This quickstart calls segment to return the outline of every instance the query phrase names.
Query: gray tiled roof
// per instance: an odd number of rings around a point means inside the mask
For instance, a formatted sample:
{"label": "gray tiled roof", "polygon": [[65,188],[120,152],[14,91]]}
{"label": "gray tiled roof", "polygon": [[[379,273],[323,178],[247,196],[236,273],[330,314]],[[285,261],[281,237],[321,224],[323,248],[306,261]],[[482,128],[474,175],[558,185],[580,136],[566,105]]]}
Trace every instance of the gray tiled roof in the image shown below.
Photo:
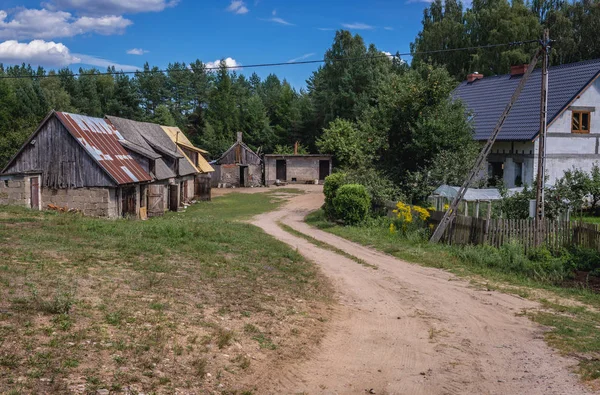
{"label": "gray tiled roof", "polygon": [[[503,75],[499,76],[486,77],[471,83],[464,81],[454,90],[453,97],[460,99],[463,103],[472,113],[476,140],[488,140],[500,116],[508,103],[522,76]],[[549,67],[548,110],[548,119],[549,123],[571,102],[584,87],[597,76],[600,71],[600,59]],[[534,70],[518,100],[514,106],[499,135],[498,140],[533,140],[539,131],[540,115],[541,69]]]}
{"label": "gray tiled roof", "polygon": [[[160,125],[147,122],[140,122],[113,116],[106,116],[107,119],[116,126],[119,131],[129,140],[134,143],[141,145],[161,154],[165,154],[179,162],[178,171],[179,176],[191,175],[198,172],[179,151],[177,146],[162,128]],[[157,164],[156,169],[158,179],[164,179],[176,176],[165,163]]]}

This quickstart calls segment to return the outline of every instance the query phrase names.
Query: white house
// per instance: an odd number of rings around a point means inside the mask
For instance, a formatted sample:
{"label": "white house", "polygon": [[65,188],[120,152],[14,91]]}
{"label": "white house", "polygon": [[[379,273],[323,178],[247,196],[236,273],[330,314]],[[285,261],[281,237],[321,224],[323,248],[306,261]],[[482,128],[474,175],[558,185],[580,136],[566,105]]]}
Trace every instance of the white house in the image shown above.
{"label": "white house", "polygon": [[[548,111],[548,130],[546,150],[547,184],[553,184],[563,176],[565,170],[575,167],[588,171],[596,161],[600,164],[600,79],[600,59],[549,67]],[[531,185],[535,178],[537,171],[540,112],[541,70],[537,69],[532,73],[522,93],[506,121],[488,158],[488,175],[490,179],[499,178],[510,188],[526,184]],[[472,114],[476,140],[483,142],[488,139],[527,67],[523,65],[514,67],[508,75],[485,77],[479,74],[472,74],[454,90],[453,96],[462,102]]]}

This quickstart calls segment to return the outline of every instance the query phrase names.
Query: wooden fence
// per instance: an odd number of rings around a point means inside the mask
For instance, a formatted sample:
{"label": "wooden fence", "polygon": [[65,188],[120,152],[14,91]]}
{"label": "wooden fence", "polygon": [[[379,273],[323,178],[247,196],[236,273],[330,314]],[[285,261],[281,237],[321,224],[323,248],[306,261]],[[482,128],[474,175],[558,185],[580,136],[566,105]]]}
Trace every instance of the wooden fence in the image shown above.
{"label": "wooden fence", "polygon": [[[457,215],[444,234],[442,240],[447,243],[457,245],[479,245],[484,244],[499,247],[511,241],[516,241],[522,244],[526,250],[535,247],[536,228],[533,219],[516,220],[508,219],[488,219]],[[579,246],[600,251],[600,225],[569,221],[555,221],[545,220],[542,224],[542,230],[544,243],[551,251],[572,246]],[[444,215],[444,211],[436,211],[431,214],[431,223],[437,226]]]}

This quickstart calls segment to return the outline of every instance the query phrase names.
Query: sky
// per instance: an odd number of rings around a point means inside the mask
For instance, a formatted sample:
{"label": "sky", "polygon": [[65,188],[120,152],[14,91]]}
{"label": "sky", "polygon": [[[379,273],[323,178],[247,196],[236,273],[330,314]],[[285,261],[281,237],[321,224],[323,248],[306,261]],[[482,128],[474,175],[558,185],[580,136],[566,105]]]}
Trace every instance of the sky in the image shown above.
{"label": "sky", "polygon": [[[322,59],[325,51],[331,46],[336,30],[345,29],[361,35],[367,43],[374,43],[380,50],[388,52],[408,52],[411,43],[420,29],[423,10],[429,3],[423,0],[44,0],[2,0],[0,7],[0,62],[6,64],[28,63],[53,68],[68,66],[74,70],[94,66],[102,70],[111,65],[126,71],[138,70],[146,62],[161,69],[174,62],[190,63],[198,58],[209,66],[224,58],[231,66]],[[306,80],[319,65],[312,64],[239,70],[249,76],[254,70],[263,78],[272,73],[286,79],[297,89],[304,87]]]}

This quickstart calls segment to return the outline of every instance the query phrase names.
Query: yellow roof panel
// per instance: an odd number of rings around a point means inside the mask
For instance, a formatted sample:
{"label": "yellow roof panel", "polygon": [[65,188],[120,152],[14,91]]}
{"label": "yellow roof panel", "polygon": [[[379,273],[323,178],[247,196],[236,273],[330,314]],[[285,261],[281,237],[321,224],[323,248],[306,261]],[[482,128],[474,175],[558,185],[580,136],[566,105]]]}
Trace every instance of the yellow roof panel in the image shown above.
{"label": "yellow roof panel", "polygon": [[161,126],[169,136],[174,142],[189,149],[201,153],[206,154],[209,152],[202,149],[195,147],[178,127]]}
{"label": "yellow roof panel", "polygon": [[193,162],[181,148],[178,148],[179,151],[194,168],[200,173],[206,173],[213,172],[215,171],[213,167],[201,156],[203,155],[198,154],[198,165],[196,166]]}

